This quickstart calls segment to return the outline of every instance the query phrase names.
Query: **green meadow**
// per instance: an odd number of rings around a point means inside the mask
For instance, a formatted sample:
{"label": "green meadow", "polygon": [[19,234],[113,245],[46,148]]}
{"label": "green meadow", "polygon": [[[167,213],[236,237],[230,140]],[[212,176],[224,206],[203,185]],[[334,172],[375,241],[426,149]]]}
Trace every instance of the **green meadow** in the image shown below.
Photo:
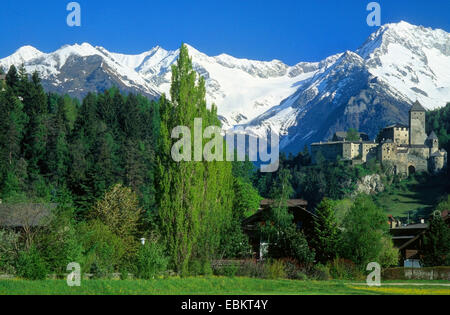
{"label": "green meadow", "polygon": [[144,281],[138,280],[88,280],[82,281],[81,287],[69,287],[64,280],[27,281],[23,280],[0,280],[0,295],[7,295],[377,295],[381,294],[408,295],[450,295],[450,286],[443,286],[444,282],[402,282],[401,285],[389,283],[378,288],[371,288],[362,283],[351,283],[339,281],[306,281],[284,280],[269,280],[246,278],[200,277],[194,278],[173,278]]}

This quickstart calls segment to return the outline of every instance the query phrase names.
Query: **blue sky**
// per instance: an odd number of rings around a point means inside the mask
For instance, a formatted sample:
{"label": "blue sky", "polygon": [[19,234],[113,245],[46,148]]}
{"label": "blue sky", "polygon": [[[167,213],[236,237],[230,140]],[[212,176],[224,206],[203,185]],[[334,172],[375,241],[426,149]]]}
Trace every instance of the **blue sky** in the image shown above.
{"label": "blue sky", "polygon": [[[104,0],[78,0],[82,10],[82,27],[69,28],[66,23],[68,0],[29,1],[25,0],[2,0],[0,11],[0,58],[9,55],[23,45],[31,45],[45,52],[50,52],[66,44],[87,42],[104,47],[111,51],[131,54],[146,51],[157,45],[167,49],[176,49],[183,41],[210,55],[225,53],[238,57],[262,60],[279,59],[289,64],[294,64],[300,61],[316,61],[338,52],[357,49],[376,28],[367,26],[366,21],[368,0],[211,0],[128,0],[124,1]],[[382,10],[382,24],[403,20],[428,27],[441,28],[450,32],[450,0],[379,0]]]}

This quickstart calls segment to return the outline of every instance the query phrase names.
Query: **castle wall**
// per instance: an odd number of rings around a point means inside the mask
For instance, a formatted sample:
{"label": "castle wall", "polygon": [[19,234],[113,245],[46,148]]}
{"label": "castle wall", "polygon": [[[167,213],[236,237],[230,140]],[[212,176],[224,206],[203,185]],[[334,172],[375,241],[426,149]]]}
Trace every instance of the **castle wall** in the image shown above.
{"label": "castle wall", "polygon": [[421,147],[410,147],[408,150],[409,154],[412,155],[416,156],[422,159],[429,159],[430,155],[430,150],[428,147],[424,146],[419,146]]}
{"label": "castle wall", "polygon": [[378,159],[383,162],[384,161],[392,161],[396,160],[397,156],[397,147],[395,143],[383,143],[380,147],[378,154]]}
{"label": "castle wall", "polygon": [[382,131],[381,136],[385,141],[381,143],[369,142],[352,142],[340,141],[312,144],[313,163],[316,163],[315,158],[320,151],[326,160],[335,161],[339,158],[347,160],[351,160],[353,165],[360,163],[364,163],[373,158],[377,158],[384,166],[391,167],[396,174],[400,174],[409,175],[413,172],[438,172],[445,168],[447,164],[447,154],[444,150],[439,152],[439,143],[436,136],[433,134],[428,137],[425,130],[425,110],[418,105],[410,111],[410,128],[401,125],[397,125],[386,128]]}
{"label": "castle wall", "polygon": [[425,129],[425,112],[412,111],[414,112],[410,112],[410,145],[424,145],[427,138],[426,132]]}
{"label": "castle wall", "polygon": [[317,153],[320,151],[322,155],[326,160],[331,161],[336,161],[339,157],[345,160],[352,160],[359,159],[365,162],[373,158],[377,158],[378,148],[379,144],[372,142],[369,143],[365,142],[326,142],[328,143],[314,144],[311,146],[311,150],[313,158],[313,162],[316,163]]}
{"label": "castle wall", "polygon": [[446,160],[445,156],[433,156],[431,160],[431,164],[430,168],[431,172],[436,173],[438,173],[444,169],[447,163]]}
{"label": "castle wall", "polygon": [[342,154],[343,159],[350,160],[357,159],[355,158],[360,158],[361,152],[361,145],[358,143],[350,142],[346,142],[344,143],[343,144],[343,156]]}
{"label": "castle wall", "polygon": [[379,144],[377,143],[363,143],[361,146],[362,156],[362,160],[365,162],[374,158],[377,158]]}
{"label": "castle wall", "polygon": [[381,133],[381,138],[385,140],[389,139],[396,143],[400,145],[408,145],[409,143],[409,129],[405,127],[393,127],[389,128],[385,128]]}
{"label": "castle wall", "polygon": [[439,151],[439,144],[438,139],[434,139],[430,145],[431,145],[430,152],[430,156]]}

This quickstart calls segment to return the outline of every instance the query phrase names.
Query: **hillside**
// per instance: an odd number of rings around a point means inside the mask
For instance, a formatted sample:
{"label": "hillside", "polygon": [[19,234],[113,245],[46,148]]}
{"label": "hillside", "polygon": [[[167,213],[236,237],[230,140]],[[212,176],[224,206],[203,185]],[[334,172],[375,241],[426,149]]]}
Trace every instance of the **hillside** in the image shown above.
{"label": "hillside", "polygon": [[388,214],[392,215],[397,218],[401,218],[402,221],[406,223],[409,215],[411,222],[417,222],[422,218],[427,218],[435,210],[438,203],[449,193],[448,188],[448,183],[447,174],[443,174],[439,176],[417,175],[396,183],[389,185],[385,191],[373,196],[374,202]]}

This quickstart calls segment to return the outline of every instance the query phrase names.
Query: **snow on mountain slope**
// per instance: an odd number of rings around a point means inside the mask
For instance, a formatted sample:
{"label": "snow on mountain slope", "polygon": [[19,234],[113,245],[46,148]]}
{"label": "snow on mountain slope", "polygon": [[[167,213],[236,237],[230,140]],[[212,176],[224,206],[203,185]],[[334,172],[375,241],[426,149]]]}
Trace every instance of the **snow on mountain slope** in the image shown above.
{"label": "snow on mountain slope", "polygon": [[346,52],[323,72],[317,74],[299,88],[297,92],[281,103],[244,125],[250,134],[261,136],[271,129],[279,132],[282,139],[281,148],[287,151],[298,152],[305,144],[329,139],[334,132],[346,130],[352,127],[368,133],[373,139],[379,129],[389,123],[402,122],[406,123],[408,107],[418,99],[428,110],[443,106],[450,101],[450,34],[443,31],[411,25],[405,22],[394,24],[388,24],[382,27],[370,37],[356,53]]}
{"label": "snow on mountain slope", "polygon": [[388,24],[382,27],[375,33],[371,35],[367,41],[357,52],[365,59],[371,73],[387,82],[409,98],[413,102],[418,99],[427,109],[434,109],[443,106],[450,98],[450,34],[442,30],[421,27],[412,25],[406,22],[402,22],[395,24]]}
{"label": "snow on mountain slope", "polygon": [[25,63],[31,60],[39,57],[45,54],[31,46],[24,46],[20,48],[14,53],[14,54],[1,60],[1,64],[7,66],[9,66],[13,64],[18,65]]}
{"label": "snow on mountain slope", "polygon": [[[84,79],[89,79],[89,75],[94,74],[98,77],[100,68],[103,73],[104,77],[109,77],[111,84],[127,87],[148,95],[158,96],[158,91],[135,71],[115,60],[110,55],[104,48],[98,47],[94,47],[87,43],[80,44],[68,45],[62,47],[56,51],[48,54],[42,53],[34,48],[29,46],[23,47],[10,57],[0,60],[0,65],[7,69],[13,64],[19,66],[23,63],[28,73],[38,71],[46,87],[52,86],[60,87],[70,81],[76,81],[81,77]],[[77,90],[86,94],[93,89],[86,89],[82,81],[71,89],[65,90],[66,93],[73,94]],[[95,66],[90,68],[91,73],[87,73],[87,69],[88,60],[92,63],[95,59],[96,63]]]}
{"label": "snow on mountain slope", "polygon": [[[147,52],[136,55],[128,55],[110,52],[102,47],[94,47],[87,43],[80,45],[65,46],[52,53],[45,54],[29,46],[19,49],[15,54],[0,61],[0,65],[7,69],[13,64],[17,66],[23,63],[28,72],[38,71],[43,79],[44,84],[51,91],[66,93],[81,97],[91,90],[101,90],[112,85],[118,85],[128,91],[134,91],[153,96],[165,93],[169,96],[171,75],[171,67],[177,60],[180,51],[167,51],[160,47],[156,47]],[[195,70],[206,79],[208,103],[216,103],[225,129],[237,124],[247,122],[261,114],[291,95],[305,82],[333,61],[333,57],[319,63],[300,63],[291,67],[277,60],[269,62],[240,59],[224,54],[214,57],[210,57],[187,45]]]}
{"label": "snow on mountain slope", "polygon": [[[354,127],[373,136],[384,123],[405,121],[408,105],[418,100],[428,109],[444,106],[450,99],[450,34],[442,30],[435,30],[401,22],[383,26],[373,33],[357,51],[334,55],[320,62],[302,62],[290,67],[279,60],[261,61],[236,58],[225,54],[211,57],[187,45],[196,71],[205,78],[208,103],[216,103],[225,129],[240,126],[247,127],[250,134],[261,135],[272,129],[282,135],[282,146],[300,150],[304,144],[329,138],[332,133]],[[177,61],[179,50],[169,51],[157,46],[143,54],[129,55],[110,52],[104,48],[85,43],[81,45],[65,46],[52,53],[44,53],[30,46],[23,47],[7,58],[0,60],[0,66],[7,69],[12,64],[18,66],[23,62],[28,72],[38,71],[42,75],[44,87],[50,91],[82,97],[90,91],[101,91],[115,85],[125,92],[141,93],[153,98],[165,93],[169,96],[171,75],[171,66]]]}
{"label": "snow on mountain slope", "polygon": [[[237,124],[247,122],[261,114],[291,95],[307,80],[326,66],[327,62],[319,63],[304,63],[291,67],[277,60],[266,62],[235,58],[224,54],[214,57],[210,57],[187,45],[195,70],[206,79],[207,95],[207,102],[218,104],[218,111],[221,116],[225,129]],[[157,86],[161,92],[169,94],[170,89],[171,65],[177,60],[179,50],[170,52],[159,49],[157,56],[153,56],[143,64],[136,68],[142,76]]]}

